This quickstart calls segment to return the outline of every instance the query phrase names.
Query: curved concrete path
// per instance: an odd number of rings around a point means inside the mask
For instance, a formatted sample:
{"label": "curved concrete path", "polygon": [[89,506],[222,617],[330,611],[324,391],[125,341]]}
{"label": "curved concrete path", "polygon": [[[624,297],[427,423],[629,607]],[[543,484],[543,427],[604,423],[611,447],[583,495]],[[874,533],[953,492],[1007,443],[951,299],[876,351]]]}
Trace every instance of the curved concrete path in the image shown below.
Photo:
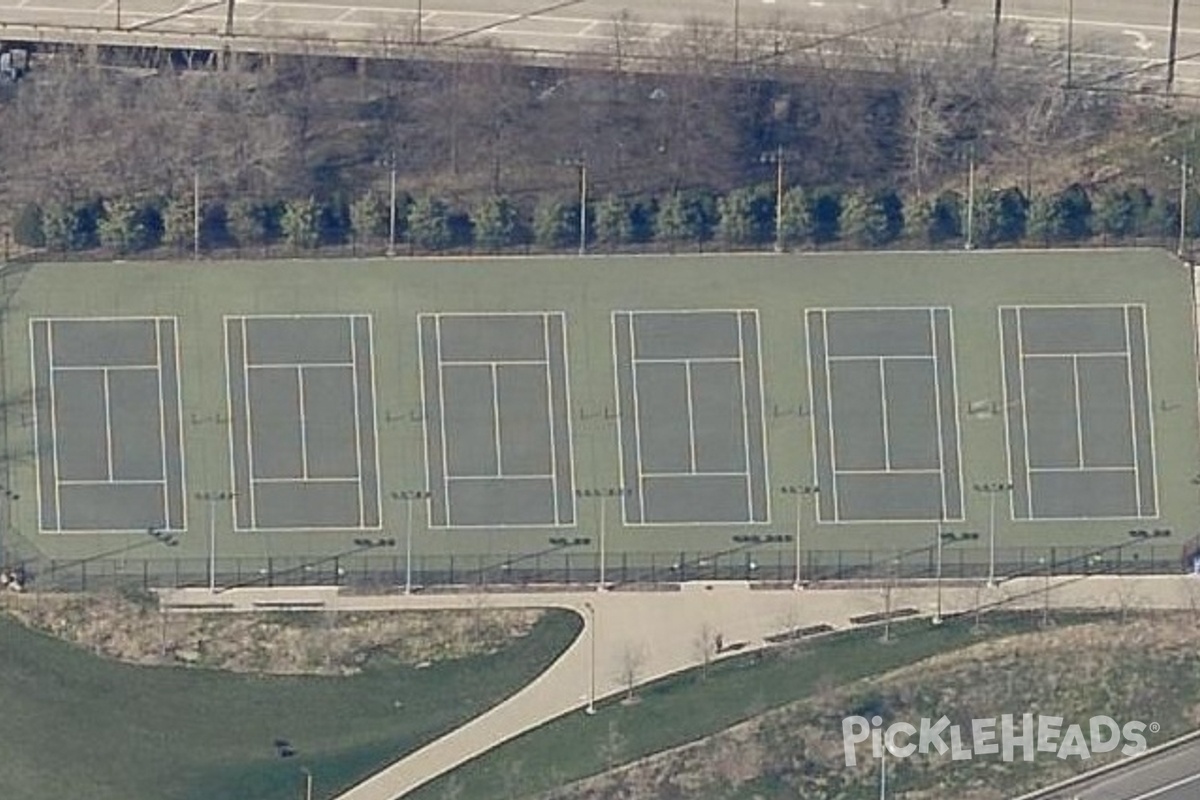
{"label": "curved concrete path", "polygon": [[[740,652],[768,646],[765,637],[795,628],[825,623],[840,628],[854,627],[854,618],[884,610],[884,593],[879,587],[752,590],[745,583],[698,583],[670,592],[552,592],[357,596],[340,594],[336,588],[308,587],[233,590],[212,595],[203,589],[162,592],[163,607],[249,611],[288,604],[315,603],[345,611],[363,611],[555,607],[576,610],[586,621],[582,634],[545,672],[508,699],[462,726],[388,766],[339,796],[337,800],[394,800],[496,746],[564,714],[585,709],[590,701],[625,692],[628,662],[636,663],[635,678],[639,684],[700,664],[720,636],[725,648],[742,644]],[[1106,577],[1052,579],[1049,594],[1051,608],[1080,607],[1200,609],[1200,578],[1185,576],[1124,578]],[[1017,608],[1043,608],[1047,596],[1044,578],[1015,579],[990,589],[973,585],[943,586],[943,614],[972,610],[977,603],[1004,603]],[[910,608],[931,616],[937,608],[937,590],[929,583],[900,585],[891,592],[892,609]]]}

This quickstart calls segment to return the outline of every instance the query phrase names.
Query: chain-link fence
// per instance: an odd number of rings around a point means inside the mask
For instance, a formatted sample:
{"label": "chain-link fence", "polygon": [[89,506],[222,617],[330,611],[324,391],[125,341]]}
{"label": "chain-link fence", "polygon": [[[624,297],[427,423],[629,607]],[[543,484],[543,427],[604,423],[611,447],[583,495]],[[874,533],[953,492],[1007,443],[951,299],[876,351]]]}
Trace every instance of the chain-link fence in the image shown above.
{"label": "chain-link fence", "polygon": [[[221,588],[320,585],[334,585],[363,590],[390,591],[410,586],[417,591],[452,590],[456,588],[564,587],[595,585],[601,578],[600,554],[593,552],[416,556],[409,571],[403,556],[376,553],[312,558],[217,558],[212,584]],[[936,547],[905,552],[847,549],[802,551],[797,572],[794,550],[741,549],[708,553],[695,551],[609,554],[604,561],[604,579],[609,585],[652,588],[688,581],[747,581],[762,584],[867,580],[933,580],[939,573]],[[1143,574],[1183,572],[1187,567],[1177,546],[1134,545],[1104,548],[997,548],[993,566],[987,548],[944,547],[939,574],[945,579],[984,579],[993,573],[998,579],[1025,575]],[[205,557],[159,558],[111,557],[70,561],[45,559],[20,563],[27,588],[68,591],[85,591],[114,588],[206,587],[210,580],[210,563]]]}

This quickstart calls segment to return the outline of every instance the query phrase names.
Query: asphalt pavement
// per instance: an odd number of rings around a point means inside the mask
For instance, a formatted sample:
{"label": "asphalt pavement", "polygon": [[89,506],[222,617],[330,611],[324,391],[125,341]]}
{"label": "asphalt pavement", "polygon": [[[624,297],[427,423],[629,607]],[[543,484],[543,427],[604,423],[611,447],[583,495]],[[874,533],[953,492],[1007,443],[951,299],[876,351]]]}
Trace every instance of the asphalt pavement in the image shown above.
{"label": "asphalt pavement", "polygon": [[[771,29],[777,25],[817,32],[860,29],[884,18],[940,9],[940,0],[688,0],[645,0],[636,4],[625,0],[0,0],[0,38],[63,39],[65,26],[76,29],[69,39],[97,43],[210,47],[225,34],[227,6],[233,6],[232,33],[251,50],[255,39],[301,37],[311,40],[311,47],[328,47],[348,52],[376,52],[385,39],[390,47],[438,43],[475,44],[485,42],[549,54],[601,49],[613,39],[614,21],[626,13],[633,24],[623,28],[626,41],[652,45],[697,19],[740,29],[748,42],[756,28]],[[1118,71],[1145,68],[1152,78],[1162,78],[1168,52],[1171,0],[1000,0],[1003,19],[1024,26],[1026,40],[1063,53],[1069,38],[1079,66]],[[1183,2],[1180,13],[1178,82],[1200,88],[1200,3]],[[950,0],[947,13],[987,23],[992,18],[996,0]]]}
{"label": "asphalt pavement", "polygon": [[1186,745],[1158,754],[1148,754],[1144,757],[1137,757],[1099,777],[1044,796],[1044,800],[1195,800],[1200,797],[1200,741],[1194,741]]}

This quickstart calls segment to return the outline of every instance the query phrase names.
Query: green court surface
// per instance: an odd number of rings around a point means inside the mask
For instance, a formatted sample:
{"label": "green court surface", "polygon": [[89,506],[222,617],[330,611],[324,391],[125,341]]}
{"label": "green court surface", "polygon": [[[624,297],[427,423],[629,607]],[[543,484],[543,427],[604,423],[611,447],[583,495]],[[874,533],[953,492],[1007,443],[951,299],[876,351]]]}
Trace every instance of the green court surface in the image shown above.
{"label": "green court surface", "polygon": [[[946,557],[955,565],[987,562],[993,509],[997,559],[1004,571],[1035,567],[1041,555],[1065,562],[1080,549],[1129,544],[1121,558],[1175,559],[1197,516],[1200,461],[1191,283],[1187,269],[1161,251],[1106,251],[467,259],[38,265],[6,272],[3,338],[9,500],[0,543],[10,559],[72,561],[105,555],[170,567],[189,581],[205,572],[212,528],[224,583],[333,556],[349,574],[372,566],[401,576],[410,514],[413,560],[423,581],[595,574],[602,506],[609,580],[693,575],[716,562],[752,577],[790,577],[797,533],[807,574],[868,562],[927,563],[938,529],[981,534]],[[149,527],[176,534],[171,549],[144,534]],[[1131,530],[1172,534],[1135,546]],[[987,493],[977,485],[1011,483],[1016,490]],[[431,499],[404,500],[401,493],[429,489]],[[781,488],[818,486],[820,493],[782,493]],[[199,498],[234,491],[234,501]]]}

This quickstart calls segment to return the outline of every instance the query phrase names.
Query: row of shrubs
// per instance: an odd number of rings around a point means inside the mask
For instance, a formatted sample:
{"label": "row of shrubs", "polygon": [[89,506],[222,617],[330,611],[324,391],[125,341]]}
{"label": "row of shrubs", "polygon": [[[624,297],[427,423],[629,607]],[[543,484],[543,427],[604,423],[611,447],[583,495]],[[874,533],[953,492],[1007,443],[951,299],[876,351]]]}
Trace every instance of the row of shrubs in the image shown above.
{"label": "row of shrubs", "polygon": [[[968,205],[963,195],[951,190],[932,197],[903,199],[896,191],[787,190],[777,219],[774,186],[755,186],[719,195],[702,189],[674,192],[661,197],[629,199],[610,194],[587,206],[588,247],[611,250],[655,242],[672,249],[714,241],[732,249],[764,247],[781,238],[786,247],[817,246],[840,241],[856,247],[884,247],[900,241],[929,245],[961,242],[966,236]],[[579,205],[550,198],[527,208],[504,196],[489,196],[468,209],[454,208],[435,196],[399,197],[393,221],[389,197],[370,190],[354,200],[305,198],[270,202],[243,199],[202,203],[198,230],[200,247],[206,250],[228,247],[252,248],[283,244],[297,252],[346,243],[374,249],[393,239],[412,253],[467,249],[494,252],[533,246],[548,251],[579,247]],[[1178,232],[1179,206],[1173,193],[1130,184],[1091,189],[1076,184],[1057,193],[1028,197],[1017,188],[980,190],[972,204],[970,240],[979,247],[1025,242],[1041,244],[1076,242],[1093,238],[1168,237]],[[191,196],[161,199],[121,198],[25,205],[12,223],[17,244],[63,253],[101,248],[123,255],[165,246],[183,251],[194,247],[195,221]]]}

